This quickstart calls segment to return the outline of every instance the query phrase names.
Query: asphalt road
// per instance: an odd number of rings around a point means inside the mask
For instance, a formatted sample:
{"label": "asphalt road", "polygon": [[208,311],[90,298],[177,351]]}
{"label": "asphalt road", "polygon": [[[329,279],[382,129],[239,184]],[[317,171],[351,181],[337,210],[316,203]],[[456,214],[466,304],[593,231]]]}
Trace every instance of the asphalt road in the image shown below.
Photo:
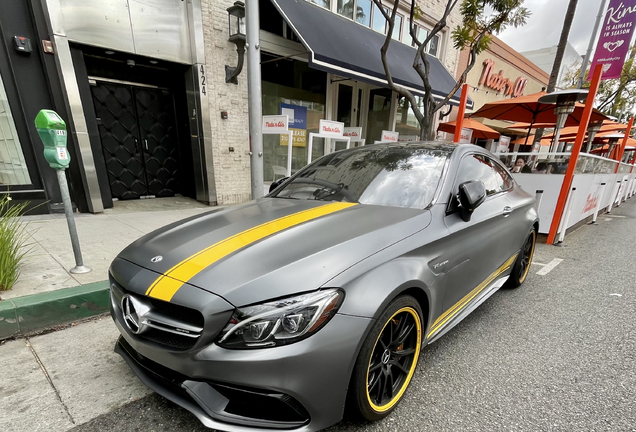
{"label": "asphalt road", "polygon": [[[566,238],[566,248],[538,245],[531,274],[525,284],[517,290],[498,292],[459,325],[440,340],[424,350],[411,386],[397,409],[384,421],[372,424],[344,421],[327,431],[636,431],[636,198],[613,210],[613,216],[600,216],[598,226],[584,226]],[[209,431],[187,412],[154,394],[76,428],[73,432],[134,431]],[[555,257],[564,260],[544,276],[535,274]]]}

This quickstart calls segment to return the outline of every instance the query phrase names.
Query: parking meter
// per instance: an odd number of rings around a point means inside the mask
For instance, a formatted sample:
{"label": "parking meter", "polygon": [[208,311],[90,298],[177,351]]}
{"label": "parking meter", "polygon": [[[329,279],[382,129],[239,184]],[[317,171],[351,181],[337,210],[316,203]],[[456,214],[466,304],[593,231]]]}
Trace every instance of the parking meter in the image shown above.
{"label": "parking meter", "polygon": [[67,136],[66,125],[64,121],[55,111],[42,109],[35,118],[35,123],[37,131],[44,145],[44,156],[51,167],[57,170],[63,170],[69,167],[70,161],[70,157],[67,150]]}
{"label": "parking meter", "polygon": [[37,115],[35,119],[35,123],[37,131],[44,145],[44,157],[51,167],[56,170],[69,231],[72,246],[75,258],[76,265],[68,271],[71,273],[86,273],[92,270],[83,264],[83,260],[81,252],[80,244],[74,219],[72,204],[66,177],[65,172],[70,163],[70,157],[67,148],[67,136],[66,125],[64,121],[55,111],[43,109]]}

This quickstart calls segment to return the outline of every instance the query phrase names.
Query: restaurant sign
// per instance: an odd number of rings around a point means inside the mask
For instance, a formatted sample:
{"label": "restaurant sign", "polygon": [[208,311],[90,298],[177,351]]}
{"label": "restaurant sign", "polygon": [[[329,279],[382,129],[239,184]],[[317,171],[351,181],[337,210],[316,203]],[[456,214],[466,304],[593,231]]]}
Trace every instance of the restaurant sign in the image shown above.
{"label": "restaurant sign", "polygon": [[288,127],[289,119],[287,115],[271,115],[267,116],[262,116],[262,133],[269,134],[274,134],[279,133],[286,134],[288,131]]}
{"label": "restaurant sign", "polygon": [[343,136],[346,137],[350,137],[352,141],[356,141],[361,140],[362,131],[362,127],[345,127]]}
{"label": "restaurant sign", "polygon": [[320,120],[319,125],[319,136],[326,138],[338,138],[343,137],[344,131],[344,123],[335,121],[325,120]]}
{"label": "restaurant sign", "polygon": [[[611,79],[620,77],[633,33],[636,20],[636,0],[611,0],[604,18],[603,24],[590,71],[594,70],[597,64],[603,64],[603,74],[602,79]],[[593,75],[590,73],[588,79]]]}
{"label": "restaurant sign", "polygon": [[487,59],[483,61],[484,68],[479,83],[479,84],[503,93],[504,95],[516,97],[523,95],[528,80],[522,76],[517,77],[514,82],[510,79],[503,76],[503,70],[500,70],[499,73],[494,73],[495,62],[491,59]]}
{"label": "restaurant sign", "polygon": [[380,142],[397,142],[399,137],[399,133],[397,132],[382,130],[381,138]]}

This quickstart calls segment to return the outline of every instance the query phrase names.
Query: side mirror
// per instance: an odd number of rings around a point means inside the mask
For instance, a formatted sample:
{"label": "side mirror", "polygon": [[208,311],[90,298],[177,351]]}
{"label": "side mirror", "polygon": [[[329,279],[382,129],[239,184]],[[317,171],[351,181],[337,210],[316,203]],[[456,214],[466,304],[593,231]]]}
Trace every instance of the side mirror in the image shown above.
{"label": "side mirror", "polygon": [[290,177],[284,177],[280,179],[272,182],[270,185],[269,189],[269,193],[270,193],[276,189],[279,186],[286,181]]}
{"label": "side mirror", "polygon": [[466,222],[470,221],[472,214],[477,207],[483,203],[486,197],[486,191],[484,183],[479,180],[471,180],[463,183],[459,185],[459,190],[458,197],[460,205],[460,212],[462,219]]}

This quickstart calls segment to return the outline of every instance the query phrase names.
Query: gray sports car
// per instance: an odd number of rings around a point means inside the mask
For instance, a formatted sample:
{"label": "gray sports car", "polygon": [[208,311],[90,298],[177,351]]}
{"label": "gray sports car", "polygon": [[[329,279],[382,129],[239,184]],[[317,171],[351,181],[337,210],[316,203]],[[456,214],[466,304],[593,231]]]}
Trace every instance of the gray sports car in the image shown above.
{"label": "gray sports car", "polygon": [[169,225],[141,238],[122,251],[110,268],[112,316],[121,334],[115,348],[142,381],[159,394],[192,412],[206,426],[225,431],[272,430],[316,431],[340,421],[346,408],[364,420],[382,420],[401,400],[413,376],[421,349],[441,337],[502,286],[518,287],[527,277],[539,224],[535,199],[519,188],[502,164],[491,154],[476,146],[439,143],[388,144],[384,143],[330,153],[275,185],[268,196],[236,207],[214,211]]}

